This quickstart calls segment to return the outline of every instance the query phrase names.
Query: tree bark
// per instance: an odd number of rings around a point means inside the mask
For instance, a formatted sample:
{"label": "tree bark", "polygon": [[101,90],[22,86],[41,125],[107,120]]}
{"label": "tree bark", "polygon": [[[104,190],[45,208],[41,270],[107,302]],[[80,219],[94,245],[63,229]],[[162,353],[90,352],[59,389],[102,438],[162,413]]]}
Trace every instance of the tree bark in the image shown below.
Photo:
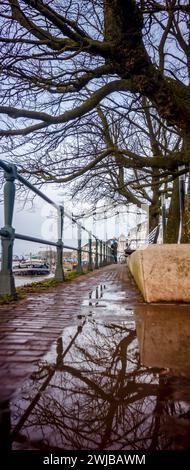
{"label": "tree bark", "polygon": [[160,214],[160,206],[159,201],[156,201],[152,202],[149,208],[149,232],[151,232],[154,228],[158,226]]}
{"label": "tree bark", "polygon": [[188,188],[185,200],[185,208],[183,222],[181,239],[181,243],[190,243],[190,177],[189,175]]}
{"label": "tree bark", "polygon": [[179,184],[178,177],[175,181],[174,179],[172,195],[170,204],[167,223],[165,236],[164,243],[177,243],[178,241],[179,234],[180,220],[180,212],[179,191]]}
{"label": "tree bark", "polygon": [[[190,243],[190,173],[189,173],[188,188],[187,193],[185,199],[185,205],[182,223],[181,243]],[[184,138],[184,149],[190,156],[190,135],[189,135]],[[189,165],[189,170],[190,172],[190,163]]]}
{"label": "tree bark", "polygon": [[140,10],[137,5],[135,0],[104,0],[104,11],[105,37],[108,42],[112,43],[112,57],[109,59],[114,66],[115,70],[122,79],[130,79],[132,84],[132,91],[148,97],[162,118],[166,119],[168,125],[176,126],[188,135],[190,127],[190,88],[181,82],[169,77],[163,75],[161,71],[152,63],[144,44],[142,31],[143,27],[143,17]]}

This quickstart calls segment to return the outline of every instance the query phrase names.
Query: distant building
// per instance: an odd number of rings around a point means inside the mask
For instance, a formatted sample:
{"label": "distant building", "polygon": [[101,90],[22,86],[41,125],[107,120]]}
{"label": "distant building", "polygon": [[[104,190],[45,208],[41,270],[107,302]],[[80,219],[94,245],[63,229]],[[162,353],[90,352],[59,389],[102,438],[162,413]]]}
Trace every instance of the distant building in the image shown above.
{"label": "distant building", "polygon": [[132,249],[140,248],[142,246],[148,243],[148,226],[147,221],[145,221],[143,222],[136,225],[136,226],[129,230],[127,237],[127,241]]}
{"label": "distant building", "polygon": [[124,251],[126,247],[126,236],[123,234],[121,234],[118,238],[118,248],[117,253],[118,251],[118,259],[124,255]]}
{"label": "distant building", "polygon": [[55,265],[56,261],[56,251],[57,250],[49,248],[51,249],[44,250],[40,250],[37,255],[38,258],[41,259],[45,259],[50,266]]}
{"label": "distant building", "polygon": [[[86,250],[82,252],[82,262],[84,263],[88,263],[89,259],[89,243],[87,243],[82,246],[82,250]],[[92,241],[92,262],[95,263],[95,257],[96,245],[96,241]]]}
{"label": "distant building", "polygon": [[63,260],[66,262],[75,260],[77,256],[77,252],[76,251],[68,250],[69,251],[63,250]]}
{"label": "distant building", "polygon": [[[143,222],[138,224],[129,231],[127,237],[127,241],[130,245],[130,247],[135,249],[140,248],[151,243],[149,236],[149,227],[146,220]],[[160,228],[158,236],[157,243],[162,243],[162,230],[160,225]],[[153,235],[154,237],[154,232]]]}

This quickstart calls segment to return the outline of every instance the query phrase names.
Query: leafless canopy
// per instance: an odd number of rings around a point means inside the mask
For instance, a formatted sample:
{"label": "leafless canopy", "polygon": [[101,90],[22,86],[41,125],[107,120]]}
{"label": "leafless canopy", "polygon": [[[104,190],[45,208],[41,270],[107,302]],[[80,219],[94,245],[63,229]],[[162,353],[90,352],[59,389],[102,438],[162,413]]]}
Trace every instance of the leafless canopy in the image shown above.
{"label": "leafless canopy", "polygon": [[[156,1],[112,0],[87,0],[83,2],[76,0],[5,0],[0,2],[1,10],[1,91],[0,112],[2,116],[1,135],[1,153],[14,158],[24,170],[46,181],[67,181],[102,167],[110,177],[114,162],[118,168],[130,168],[138,173],[129,176],[134,180],[143,177],[143,172],[162,171],[163,176],[176,173],[179,164],[189,164],[190,94],[189,82],[190,72],[190,33],[189,2],[177,0]],[[103,130],[106,120],[110,131],[110,140]],[[115,138],[116,126],[119,130],[119,137]],[[143,134],[139,140],[140,126]],[[138,135],[136,143],[134,137],[135,131]],[[118,177],[117,171],[111,179]],[[150,117],[148,121],[146,108]],[[140,108],[141,117],[137,114]]]}

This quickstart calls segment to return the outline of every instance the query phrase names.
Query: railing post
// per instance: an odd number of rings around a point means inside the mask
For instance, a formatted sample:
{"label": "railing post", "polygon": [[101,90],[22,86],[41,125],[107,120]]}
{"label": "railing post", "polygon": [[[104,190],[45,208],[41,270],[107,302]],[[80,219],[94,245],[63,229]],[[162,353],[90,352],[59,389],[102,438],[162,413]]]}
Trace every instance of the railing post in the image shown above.
{"label": "railing post", "polygon": [[95,268],[98,269],[99,267],[99,265],[98,260],[99,262],[98,257],[98,240],[96,237],[96,244],[95,251],[96,249],[95,254]]}
{"label": "railing post", "polygon": [[81,249],[82,245],[82,230],[81,225],[82,224],[78,223],[78,250],[77,255],[78,259],[77,272],[80,273],[82,272],[82,253]]}
{"label": "railing post", "polygon": [[109,253],[109,264],[113,263],[112,262],[111,249],[112,248],[108,247]]}
{"label": "railing post", "polygon": [[103,244],[103,265],[106,265],[106,245],[104,241]]}
{"label": "railing post", "polygon": [[110,264],[109,249],[109,246],[107,245],[106,244],[107,254],[107,264]]}
{"label": "railing post", "polygon": [[110,246],[110,251],[111,263],[115,262],[114,261],[113,255],[111,247]]}
{"label": "railing post", "polygon": [[104,243],[104,265],[107,265],[107,251],[106,247],[107,247],[106,243]]}
{"label": "railing post", "polygon": [[162,217],[162,228],[163,244],[165,239],[166,225],[166,210],[165,199],[165,195],[163,194],[161,194],[161,201]]}
{"label": "railing post", "polygon": [[110,264],[110,249],[108,245],[107,246],[107,264]]}
{"label": "railing post", "polygon": [[92,267],[92,236],[90,231],[89,236],[89,260],[88,269],[90,270],[94,269]]}
{"label": "railing post", "polygon": [[13,249],[15,231],[12,225],[13,213],[14,209],[15,193],[15,180],[17,173],[15,165],[10,165],[10,172],[5,172],[5,176],[6,182],[4,186],[4,222],[5,224],[2,230],[4,231],[5,235],[2,235],[2,256],[0,278],[0,295],[10,295],[16,298],[16,292],[13,273],[12,271]]}
{"label": "railing post", "polygon": [[110,264],[112,264],[113,260],[111,249],[111,247],[109,247],[110,257]]}
{"label": "railing post", "polygon": [[63,243],[62,239],[63,235],[64,212],[64,207],[62,206],[60,206],[58,212],[58,234],[57,257],[56,262],[55,279],[58,281],[62,281],[64,280],[63,261]]}
{"label": "railing post", "polygon": [[102,251],[103,245],[102,247],[103,243],[101,239],[100,244],[100,266],[101,268],[103,264],[102,257]]}

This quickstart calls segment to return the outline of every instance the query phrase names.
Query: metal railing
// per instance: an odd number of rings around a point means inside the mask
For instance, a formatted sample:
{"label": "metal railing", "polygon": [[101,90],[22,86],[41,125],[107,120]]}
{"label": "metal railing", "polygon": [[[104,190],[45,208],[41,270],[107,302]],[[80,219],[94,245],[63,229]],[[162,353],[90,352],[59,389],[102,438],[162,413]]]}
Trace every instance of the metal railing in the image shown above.
{"label": "metal railing", "polygon": [[[55,279],[59,281],[64,281],[63,256],[63,248],[76,250],[78,261],[77,270],[79,273],[83,271],[82,260],[82,252],[88,253],[88,267],[91,271],[93,267],[98,268],[113,262],[111,247],[105,242],[99,239],[94,235],[79,222],[66,212],[63,205],[58,205],[41,191],[19,174],[15,165],[0,161],[0,166],[4,171],[4,176],[6,181],[4,185],[4,226],[0,229],[0,233],[2,246],[2,256],[0,276],[0,296],[8,294],[16,298],[16,292],[13,271],[12,272],[13,260],[13,247],[15,239],[24,240],[56,247],[57,252],[56,259]],[[46,202],[56,209],[58,216],[58,240],[55,242],[22,234],[16,232],[12,225],[16,189],[15,184],[15,180],[17,180]],[[64,244],[63,238],[64,232],[64,220],[67,216],[78,228],[77,232],[78,245],[77,247]],[[82,231],[88,232],[88,249],[82,248]],[[95,241],[95,252],[93,252],[92,243],[93,237]],[[96,261],[93,264],[93,253]]]}
{"label": "metal railing", "polygon": [[157,244],[157,242],[160,230],[160,224],[158,224],[149,234],[147,238],[147,243],[150,244]]}

